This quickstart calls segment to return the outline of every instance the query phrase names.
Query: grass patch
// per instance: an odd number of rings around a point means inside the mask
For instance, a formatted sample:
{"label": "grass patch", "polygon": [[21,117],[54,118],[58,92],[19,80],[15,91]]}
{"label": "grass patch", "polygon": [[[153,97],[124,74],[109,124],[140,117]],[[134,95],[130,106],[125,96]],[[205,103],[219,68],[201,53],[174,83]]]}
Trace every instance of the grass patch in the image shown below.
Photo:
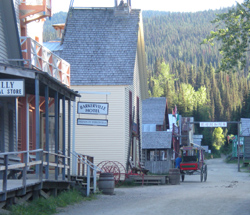
{"label": "grass patch", "polygon": [[81,202],[82,201],[87,201],[91,200],[95,198],[95,196],[93,195],[89,197],[85,197],[78,191],[74,189],[72,190],[63,192],[56,197],[51,197],[47,199],[45,199],[41,198],[30,202],[31,203],[25,203],[21,205],[13,205],[10,209],[10,214],[13,215],[51,215],[56,213],[58,207],[66,207],[66,206]]}

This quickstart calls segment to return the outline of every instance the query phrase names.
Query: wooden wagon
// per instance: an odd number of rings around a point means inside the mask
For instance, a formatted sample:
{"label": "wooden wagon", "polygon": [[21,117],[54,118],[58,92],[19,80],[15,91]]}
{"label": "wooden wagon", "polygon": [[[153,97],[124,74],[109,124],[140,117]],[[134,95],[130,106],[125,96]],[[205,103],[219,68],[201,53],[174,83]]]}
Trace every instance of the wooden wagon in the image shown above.
{"label": "wooden wagon", "polygon": [[205,149],[200,146],[196,146],[192,145],[194,146],[185,146],[181,148],[180,147],[180,151],[182,156],[182,161],[180,164],[180,168],[181,178],[183,182],[185,178],[185,175],[200,175],[200,179],[201,183],[204,179],[204,183],[207,179],[207,166],[204,162],[204,155]]}

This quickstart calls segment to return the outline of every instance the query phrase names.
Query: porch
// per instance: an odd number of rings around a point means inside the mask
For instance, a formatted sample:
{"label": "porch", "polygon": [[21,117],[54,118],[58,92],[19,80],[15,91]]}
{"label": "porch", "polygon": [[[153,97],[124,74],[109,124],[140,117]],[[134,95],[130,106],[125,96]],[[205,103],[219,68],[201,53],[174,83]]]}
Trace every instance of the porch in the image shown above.
{"label": "porch", "polygon": [[[57,197],[57,193],[66,190],[70,189],[70,187],[77,187],[83,191],[84,191],[88,197],[92,190],[93,194],[96,190],[96,183],[97,167],[92,164],[93,157],[82,155],[75,152],[72,154],[72,158],[76,158],[78,167],[75,175],[66,174],[69,167],[68,163],[63,155],[53,153],[53,155],[58,157],[61,161],[57,163],[53,161],[45,162],[47,155],[49,154],[41,149],[36,150],[19,152],[12,152],[0,153],[0,156],[4,158],[4,162],[0,167],[0,173],[1,177],[0,182],[0,209],[6,205],[20,203],[31,199],[34,200],[40,197],[47,198],[52,195]],[[23,157],[23,161],[16,159],[16,163],[9,163],[9,160],[13,158],[14,155],[18,158]],[[8,178],[10,171],[14,171],[15,177]],[[35,160],[33,160],[35,154],[37,154]],[[31,156],[31,160],[27,158]],[[33,170],[35,171],[28,171]]]}

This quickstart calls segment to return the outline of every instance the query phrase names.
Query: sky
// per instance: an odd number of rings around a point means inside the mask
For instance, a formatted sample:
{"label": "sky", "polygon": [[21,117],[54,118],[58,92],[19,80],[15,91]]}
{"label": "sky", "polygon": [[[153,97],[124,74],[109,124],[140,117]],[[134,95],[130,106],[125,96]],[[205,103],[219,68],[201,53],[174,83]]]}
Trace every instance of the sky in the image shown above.
{"label": "sky", "polygon": [[[169,11],[174,12],[194,12],[207,10],[212,9],[218,9],[226,7],[230,7],[236,4],[236,0],[131,0],[132,4],[132,8],[136,9],[149,10]],[[61,11],[68,11],[69,6],[70,2],[74,2],[73,7],[114,7],[114,0],[52,0],[52,9],[54,14]],[[238,4],[244,2],[244,0],[237,0]],[[123,0],[126,2],[128,0]]]}

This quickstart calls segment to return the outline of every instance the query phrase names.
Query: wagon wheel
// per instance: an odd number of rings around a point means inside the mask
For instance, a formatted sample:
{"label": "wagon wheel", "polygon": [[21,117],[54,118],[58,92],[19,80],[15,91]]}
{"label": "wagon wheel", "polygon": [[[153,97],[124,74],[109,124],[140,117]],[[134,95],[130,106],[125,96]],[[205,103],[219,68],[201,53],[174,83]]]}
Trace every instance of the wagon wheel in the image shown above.
{"label": "wagon wheel", "polygon": [[119,185],[120,186],[124,183],[126,176],[126,172],[125,168],[121,163],[117,161],[113,161],[119,168],[120,174],[118,183],[116,183],[117,187]]}
{"label": "wagon wheel", "polygon": [[99,168],[101,168],[103,172],[109,173],[113,173],[115,182],[116,185],[119,182],[120,178],[120,170],[118,166],[115,162],[111,161],[104,161],[106,162],[101,162],[99,166]]}
{"label": "wagon wheel", "polygon": [[200,176],[200,180],[202,183],[203,179],[203,167],[201,169]]}
{"label": "wagon wheel", "polygon": [[207,165],[205,165],[204,174],[204,182],[206,182],[207,178]]}

